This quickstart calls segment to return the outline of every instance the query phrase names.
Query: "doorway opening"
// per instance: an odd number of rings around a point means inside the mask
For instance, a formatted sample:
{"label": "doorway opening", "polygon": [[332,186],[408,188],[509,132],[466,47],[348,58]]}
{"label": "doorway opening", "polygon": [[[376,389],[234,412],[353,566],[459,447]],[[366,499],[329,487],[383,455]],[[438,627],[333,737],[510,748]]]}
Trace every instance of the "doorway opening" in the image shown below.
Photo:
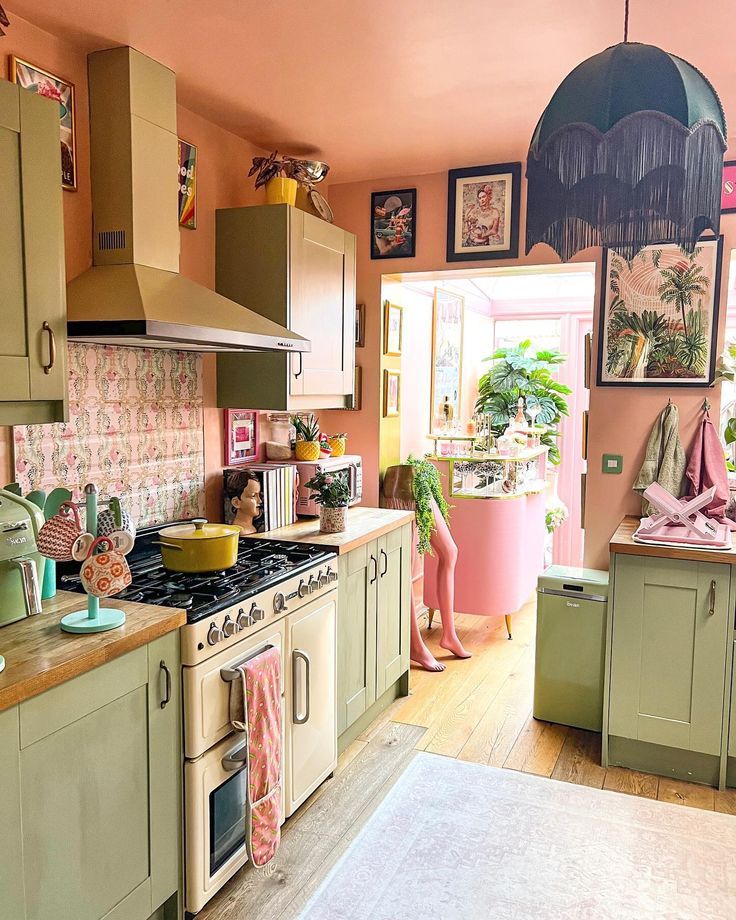
{"label": "doorway opening", "polygon": [[[584,540],[581,518],[582,478],[586,471],[584,455],[588,401],[586,364],[596,299],[594,263],[399,274],[382,278],[382,303],[400,306],[401,347],[397,349],[387,341],[392,334],[384,314],[382,365],[384,381],[400,372],[399,414],[383,415],[380,430],[381,468],[406,460],[408,455],[422,456],[433,448],[429,437],[443,414],[452,416],[454,429],[459,432],[474,415],[481,382],[494,363],[492,356],[500,351],[525,347],[527,356],[559,352],[566,358],[550,368],[553,378],[570,389],[556,439],[561,462],[548,464],[548,491],[551,506],[558,497],[568,511],[567,519],[548,536],[547,561],[567,565],[582,565]],[[433,365],[433,353],[437,345],[436,301],[449,293],[461,304],[462,328],[460,347],[452,352],[458,365],[455,378],[444,366],[440,374]],[[448,393],[435,392],[444,378]],[[454,404],[450,410],[441,404],[449,399]]]}

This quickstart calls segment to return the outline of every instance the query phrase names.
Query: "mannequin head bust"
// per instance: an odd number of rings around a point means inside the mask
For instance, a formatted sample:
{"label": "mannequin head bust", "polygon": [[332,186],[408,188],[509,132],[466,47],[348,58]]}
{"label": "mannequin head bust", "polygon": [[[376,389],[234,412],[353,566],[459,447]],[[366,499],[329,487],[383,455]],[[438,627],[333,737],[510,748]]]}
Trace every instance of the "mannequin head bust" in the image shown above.
{"label": "mannequin head bust", "polygon": [[225,502],[226,518],[231,518],[228,522],[240,527],[242,533],[248,534],[258,532],[263,510],[263,503],[260,479],[254,471],[244,469],[233,471],[228,475],[225,488]]}

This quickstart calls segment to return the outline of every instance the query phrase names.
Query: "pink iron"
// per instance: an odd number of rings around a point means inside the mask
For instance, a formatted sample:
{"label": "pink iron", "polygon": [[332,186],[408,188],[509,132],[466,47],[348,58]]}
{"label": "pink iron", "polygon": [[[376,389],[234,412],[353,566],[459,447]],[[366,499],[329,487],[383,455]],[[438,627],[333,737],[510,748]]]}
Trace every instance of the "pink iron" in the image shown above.
{"label": "pink iron", "polygon": [[656,509],[655,513],[641,519],[640,525],[633,535],[633,539],[639,542],[649,542],[658,544],[683,545],[716,549],[731,549],[731,533],[727,525],[710,519],[699,510],[707,506],[712,500],[716,490],[715,485],[697,496],[684,499],[678,499],[657,483],[653,483],[642,494]]}

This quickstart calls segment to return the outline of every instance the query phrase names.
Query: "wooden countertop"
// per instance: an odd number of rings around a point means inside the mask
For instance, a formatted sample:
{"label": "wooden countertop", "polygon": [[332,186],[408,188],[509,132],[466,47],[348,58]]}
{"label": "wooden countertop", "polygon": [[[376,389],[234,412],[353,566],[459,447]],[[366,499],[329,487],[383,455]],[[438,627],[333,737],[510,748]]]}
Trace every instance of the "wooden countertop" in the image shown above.
{"label": "wooden countertop", "polygon": [[729,550],[693,549],[685,547],[664,546],[653,544],[644,544],[634,541],[632,536],[640,522],[640,518],[633,516],[627,516],[622,521],[610,542],[609,547],[611,553],[661,557],[686,561],[694,561],[718,563],[736,565],[736,547]]}
{"label": "wooden countertop", "polygon": [[415,516],[413,512],[357,506],[348,510],[348,529],[343,533],[327,534],[319,532],[319,518],[302,519],[293,524],[267,532],[247,535],[256,539],[275,540],[306,543],[330,549],[340,554],[344,554],[405,524],[412,522]]}
{"label": "wooden countertop", "polygon": [[63,633],[58,625],[62,616],[86,604],[86,595],[60,591],[55,598],[43,602],[43,613],[0,628],[0,653],[5,657],[6,665],[0,676],[0,711],[30,698],[154,640],[182,626],[186,621],[186,613],[178,609],[106,599],[104,605],[124,610],[127,621],[119,628],[100,633],[84,635]]}

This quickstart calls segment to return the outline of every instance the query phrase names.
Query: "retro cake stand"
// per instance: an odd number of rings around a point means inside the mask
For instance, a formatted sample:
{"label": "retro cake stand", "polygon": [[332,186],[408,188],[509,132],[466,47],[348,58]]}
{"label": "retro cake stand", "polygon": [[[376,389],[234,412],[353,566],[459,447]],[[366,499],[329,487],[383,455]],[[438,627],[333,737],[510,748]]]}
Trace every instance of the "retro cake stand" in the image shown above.
{"label": "retro cake stand", "polygon": [[650,516],[642,518],[639,526],[633,535],[636,542],[727,550],[731,548],[731,533],[728,525],[708,518],[700,510],[708,505],[715,495],[716,487],[711,487],[699,495],[691,498],[679,499],[655,482],[645,490],[643,495],[656,510]]}

